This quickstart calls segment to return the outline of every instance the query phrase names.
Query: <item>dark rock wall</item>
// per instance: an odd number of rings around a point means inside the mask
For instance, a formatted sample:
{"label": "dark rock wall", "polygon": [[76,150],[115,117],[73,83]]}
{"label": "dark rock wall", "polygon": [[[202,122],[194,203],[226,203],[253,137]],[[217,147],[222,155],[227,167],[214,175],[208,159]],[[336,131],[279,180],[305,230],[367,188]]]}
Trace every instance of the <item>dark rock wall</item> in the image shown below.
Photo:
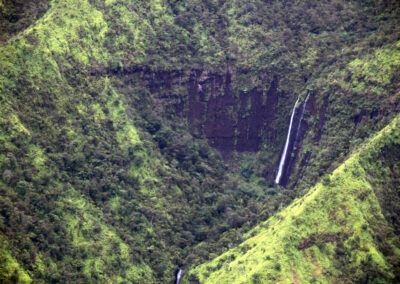
{"label": "dark rock wall", "polygon": [[205,136],[208,140],[211,146],[217,149],[226,157],[233,151],[243,152],[246,151],[254,152],[259,150],[264,138],[271,142],[275,140],[275,136],[273,133],[273,126],[276,116],[276,111],[278,100],[277,87],[278,89],[278,77],[274,76],[270,85],[255,87],[251,90],[247,92],[233,92],[231,74],[227,71],[225,75],[215,74],[210,74],[201,71],[191,74],[188,85],[187,104],[186,111],[188,120],[191,126],[196,132]]}
{"label": "dark rock wall", "polygon": [[147,82],[150,91],[163,105],[165,113],[175,117],[186,118],[193,134],[199,137],[206,137],[210,145],[218,150],[226,158],[232,151],[245,152],[243,151],[255,152],[259,150],[261,145],[265,140],[270,143],[276,143],[276,132],[274,131],[278,100],[278,90],[279,78],[273,75],[267,84],[253,87],[250,91],[238,91],[233,89],[232,76],[228,70],[225,74],[217,73],[212,73],[202,70],[194,70],[189,73],[169,72],[144,72],[144,76]]}

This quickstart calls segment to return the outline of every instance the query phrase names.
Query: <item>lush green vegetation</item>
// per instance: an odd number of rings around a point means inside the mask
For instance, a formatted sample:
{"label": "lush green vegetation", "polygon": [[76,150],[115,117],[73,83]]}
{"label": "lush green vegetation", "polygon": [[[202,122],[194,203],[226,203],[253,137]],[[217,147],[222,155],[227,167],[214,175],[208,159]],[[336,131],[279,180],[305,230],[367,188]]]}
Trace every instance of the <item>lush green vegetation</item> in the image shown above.
{"label": "lush green vegetation", "polygon": [[397,198],[399,193],[399,176],[400,116],[377,135],[361,146],[356,152],[331,174],[326,176],[303,197],[295,200],[292,204],[270,219],[248,232],[249,239],[237,247],[206,263],[193,270],[188,282],[215,283],[267,283],[271,282],[290,283],[395,283],[399,282],[400,244],[391,224],[391,218],[384,218],[385,212],[394,210],[379,198],[384,190]]}
{"label": "lush green vegetation", "polygon": [[0,3],[0,44],[2,44],[10,38],[15,35],[19,32],[26,28],[43,15],[49,7],[49,0],[32,1],[20,0],[15,1],[7,0],[2,0]]}
{"label": "lush green vegetation", "polygon": [[10,250],[7,239],[1,236],[0,240],[1,244],[0,253],[1,258],[0,267],[0,274],[3,282],[7,279],[13,282],[27,283],[31,283],[32,281],[28,274],[22,269],[19,264],[13,256]]}
{"label": "lush green vegetation", "polygon": [[[346,164],[360,175],[340,168],[331,177],[327,176],[308,195],[249,233],[250,229],[286,206],[297,196],[302,195],[325,175],[337,167],[368,138],[391,121],[399,110],[399,5],[397,1],[260,1],[198,1],[77,0],[21,1],[0,0],[0,282],[123,283],[171,283],[178,267],[188,268],[204,263],[259,232],[263,242],[285,251],[290,261],[306,256],[317,261],[318,267],[314,268],[309,262],[293,270],[299,279],[310,282],[313,277],[329,281],[341,277],[351,281],[360,281],[362,273],[371,268],[370,277],[389,281],[394,279],[398,266],[396,249],[399,229],[398,198],[397,159],[396,138],[390,133],[390,143],[382,142],[382,156],[370,150],[370,144],[385,138],[370,139],[364,159],[354,155]],[[208,76],[226,76],[227,69],[231,77],[230,93],[236,101],[254,89],[266,94],[274,77],[278,78],[278,110],[259,151],[255,153],[233,153],[229,161],[223,161],[221,156],[173,105],[187,102],[188,84],[193,73],[202,72]],[[305,117],[308,127],[288,188],[284,189],[273,184],[271,175],[284,141],[288,115],[297,96],[309,92],[313,95]],[[252,274],[254,282],[269,278],[290,279],[290,263],[275,259],[259,260],[261,247],[257,245],[256,270],[267,267],[272,260],[277,265],[271,273]],[[309,200],[317,209],[328,204],[332,210],[350,214],[348,218],[338,215],[342,223],[332,225],[329,212],[324,211],[323,225],[318,232],[312,223],[318,212],[299,212],[301,200]],[[219,258],[195,270],[201,280],[223,278]],[[327,189],[336,187],[335,178],[366,192],[361,194],[339,188],[340,196],[323,202],[323,196],[333,198]],[[242,245],[231,254],[246,263],[248,247]],[[262,227],[277,222],[287,224],[278,226],[283,238]],[[299,251],[296,246],[302,239],[311,239],[312,246]],[[357,224],[352,235],[333,235]],[[206,101],[210,98],[212,86],[204,85]],[[345,255],[333,261],[338,245]],[[232,117],[237,116],[230,104],[225,111]],[[294,230],[297,235],[292,238],[285,234]],[[297,219],[300,232],[292,226]],[[389,227],[382,216],[393,223]],[[353,205],[358,211],[348,212]],[[353,265],[344,264],[350,258]],[[249,100],[247,110],[253,109]]]}

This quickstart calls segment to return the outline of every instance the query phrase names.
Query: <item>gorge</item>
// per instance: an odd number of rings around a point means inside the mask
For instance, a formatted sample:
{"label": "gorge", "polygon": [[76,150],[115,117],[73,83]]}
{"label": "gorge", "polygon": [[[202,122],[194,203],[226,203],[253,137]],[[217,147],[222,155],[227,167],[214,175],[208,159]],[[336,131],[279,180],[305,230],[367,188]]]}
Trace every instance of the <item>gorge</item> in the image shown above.
{"label": "gorge", "polygon": [[400,152],[399,148],[400,76],[400,3],[395,0],[224,1],[120,0],[0,0],[0,283],[398,283],[400,275]]}

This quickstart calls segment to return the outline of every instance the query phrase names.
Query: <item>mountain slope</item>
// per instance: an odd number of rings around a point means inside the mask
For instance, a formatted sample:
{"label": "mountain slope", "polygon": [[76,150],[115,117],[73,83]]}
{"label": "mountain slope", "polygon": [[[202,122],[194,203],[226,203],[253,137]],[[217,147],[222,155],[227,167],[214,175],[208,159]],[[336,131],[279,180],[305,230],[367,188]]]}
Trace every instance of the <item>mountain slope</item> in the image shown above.
{"label": "mountain slope", "polygon": [[[82,0],[34,1],[42,6],[36,12],[32,1],[4,1],[0,2],[2,31],[0,45],[0,236],[4,241],[0,251],[6,261],[0,264],[0,280],[67,283],[112,282],[167,283],[173,281],[176,269],[197,265],[243,241],[245,232],[280,209],[337,163],[361,141],[384,126],[399,110],[399,62],[398,1],[390,1],[247,1]],[[290,112],[297,97],[304,98],[308,91],[312,94],[305,116],[304,143],[294,146],[300,154],[293,153],[295,170],[285,190],[271,182],[284,138]],[[390,209],[385,214],[396,221],[398,202],[381,196]],[[383,66],[385,73],[377,73],[376,66]],[[392,183],[388,180],[376,180],[376,184]]]}
{"label": "mountain slope", "polygon": [[[100,62],[107,62],[108,51],[100,46],[104,43],[104,33],[108,30],[102,14],[86,1],[52,1],[52,7],[36,24],[25,30],[1,49],[1,154],[0,155],[2,182],[0,183],[1,194],[2,230],[12,244],[13,256],[28,270],[31,277],[43,281],[153,282],[155,277],[147,265],[143,264],[143,253],[148,256],[163,250],[165,236],[156,238],[160,241],[153,242],[155,235],[169,228],[165,224],[171,222],[170,213],[165,213],[168,201],[156,196],[163,194],[153,185],[159,181],[155,175],[160,171],[168,171],[168,166],[163,166],[150,148],[154,147],[149,140],[147,150],[144,150],[137,131],[125,112],[127,108],[110,85],[107,76],[93,80],[87,75],[88,56]],[[172,278],[175,265],[168,264],[174,257],[168,257],[168,261],[155,256],[146,261],[168,266],[171,271],[159,269],[160,277]],[[154,227],[161,223],[166,228],[155,231]],[[9,276],[6,270],[0,277],[6,280]],[[159,246],[158,249],[147,244]]]}
{"label": "mountain slope", "polygon": [[[239,183],[247,184],[239,178],[232,182],[218,154],[202,140],[193,138],[183,120],[165,121],[142,75],[131,70],[134,64],[140,70],[146,49],[154,38],[154,27],[163,27],[164,21],[171,21],[161,2],[73,1],[51,1],[49,10],[36,22],[12,38],[0,48],[0,205],[0,230],[9,246],[3,250],[8,260],[1,271],[0,280],[13,281],[12,267],[20,267],[36,282],[55,282],[171,282],[178,266],[187,258],[201,263],[210,250],[218,251],[222,249],[214,245],[199,255],[190,248],[195,244],[217,238],[220,232],[238,228],[246,222],[237,212],[256,221],[258,206],[251,202],[252,210],[247,210],[242,205],[252,198],[247,193],[231,190]],[[267,199],[260,186],[254,186],[261,201]],[[27,276],[18,272],[21,282]],[[229,204],[229,210],[224,210],[224,204]]]}
{"label": "mountain slope", "polygon": [[391,199],[398,201],[400,176],[400,117],[398,116],[392,123],[363,145],[330,175],[327,175],[303,197],[295,200],[292,204],[247,234],[249,238],[239,246],[192,270],[192,282],[198,277],[200,283],[265,283],[269,282],[292,283],[310,283],[314,282],[331,283],[337,282],[354,283],[395,283],[399,281],[400,249],[398,230],[398,218],[393,215],[395,208],[384,201],[389,195]]}

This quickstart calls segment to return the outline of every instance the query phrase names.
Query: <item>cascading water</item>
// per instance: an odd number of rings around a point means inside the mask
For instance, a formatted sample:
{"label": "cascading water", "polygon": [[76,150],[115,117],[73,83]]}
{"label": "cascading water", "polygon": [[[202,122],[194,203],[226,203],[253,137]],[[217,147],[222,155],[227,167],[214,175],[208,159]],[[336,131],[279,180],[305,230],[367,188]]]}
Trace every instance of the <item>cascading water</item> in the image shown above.
{"label": "cascading water", "polygon": [[176,275],[176,279],[175,284],[179,284],[182,276],[182,271],[183,270],[179,269]]}
{"label": "cascading water", "polygon": [[296,133],[295,144],[298,139],[298,137],[300,133],[301,123],[303,119],[307,103],[308,99],[309,99],[310,93],[308,93],[306,98],[303,104],[301,111],[300,117],[297,128]]}
{"label": "cascading water", "polygon": [[291,116],[290,121],[289,127],[285,143],[283,152],[281,157],[277,174],[275,179],[275,183],[279,184],[282,176],[283,171],[285,164],[287,154],[290,141],[293,123],[294,118],[297,104],[298,104],[300,97],[301,96],[299,96],[293,108]]}

